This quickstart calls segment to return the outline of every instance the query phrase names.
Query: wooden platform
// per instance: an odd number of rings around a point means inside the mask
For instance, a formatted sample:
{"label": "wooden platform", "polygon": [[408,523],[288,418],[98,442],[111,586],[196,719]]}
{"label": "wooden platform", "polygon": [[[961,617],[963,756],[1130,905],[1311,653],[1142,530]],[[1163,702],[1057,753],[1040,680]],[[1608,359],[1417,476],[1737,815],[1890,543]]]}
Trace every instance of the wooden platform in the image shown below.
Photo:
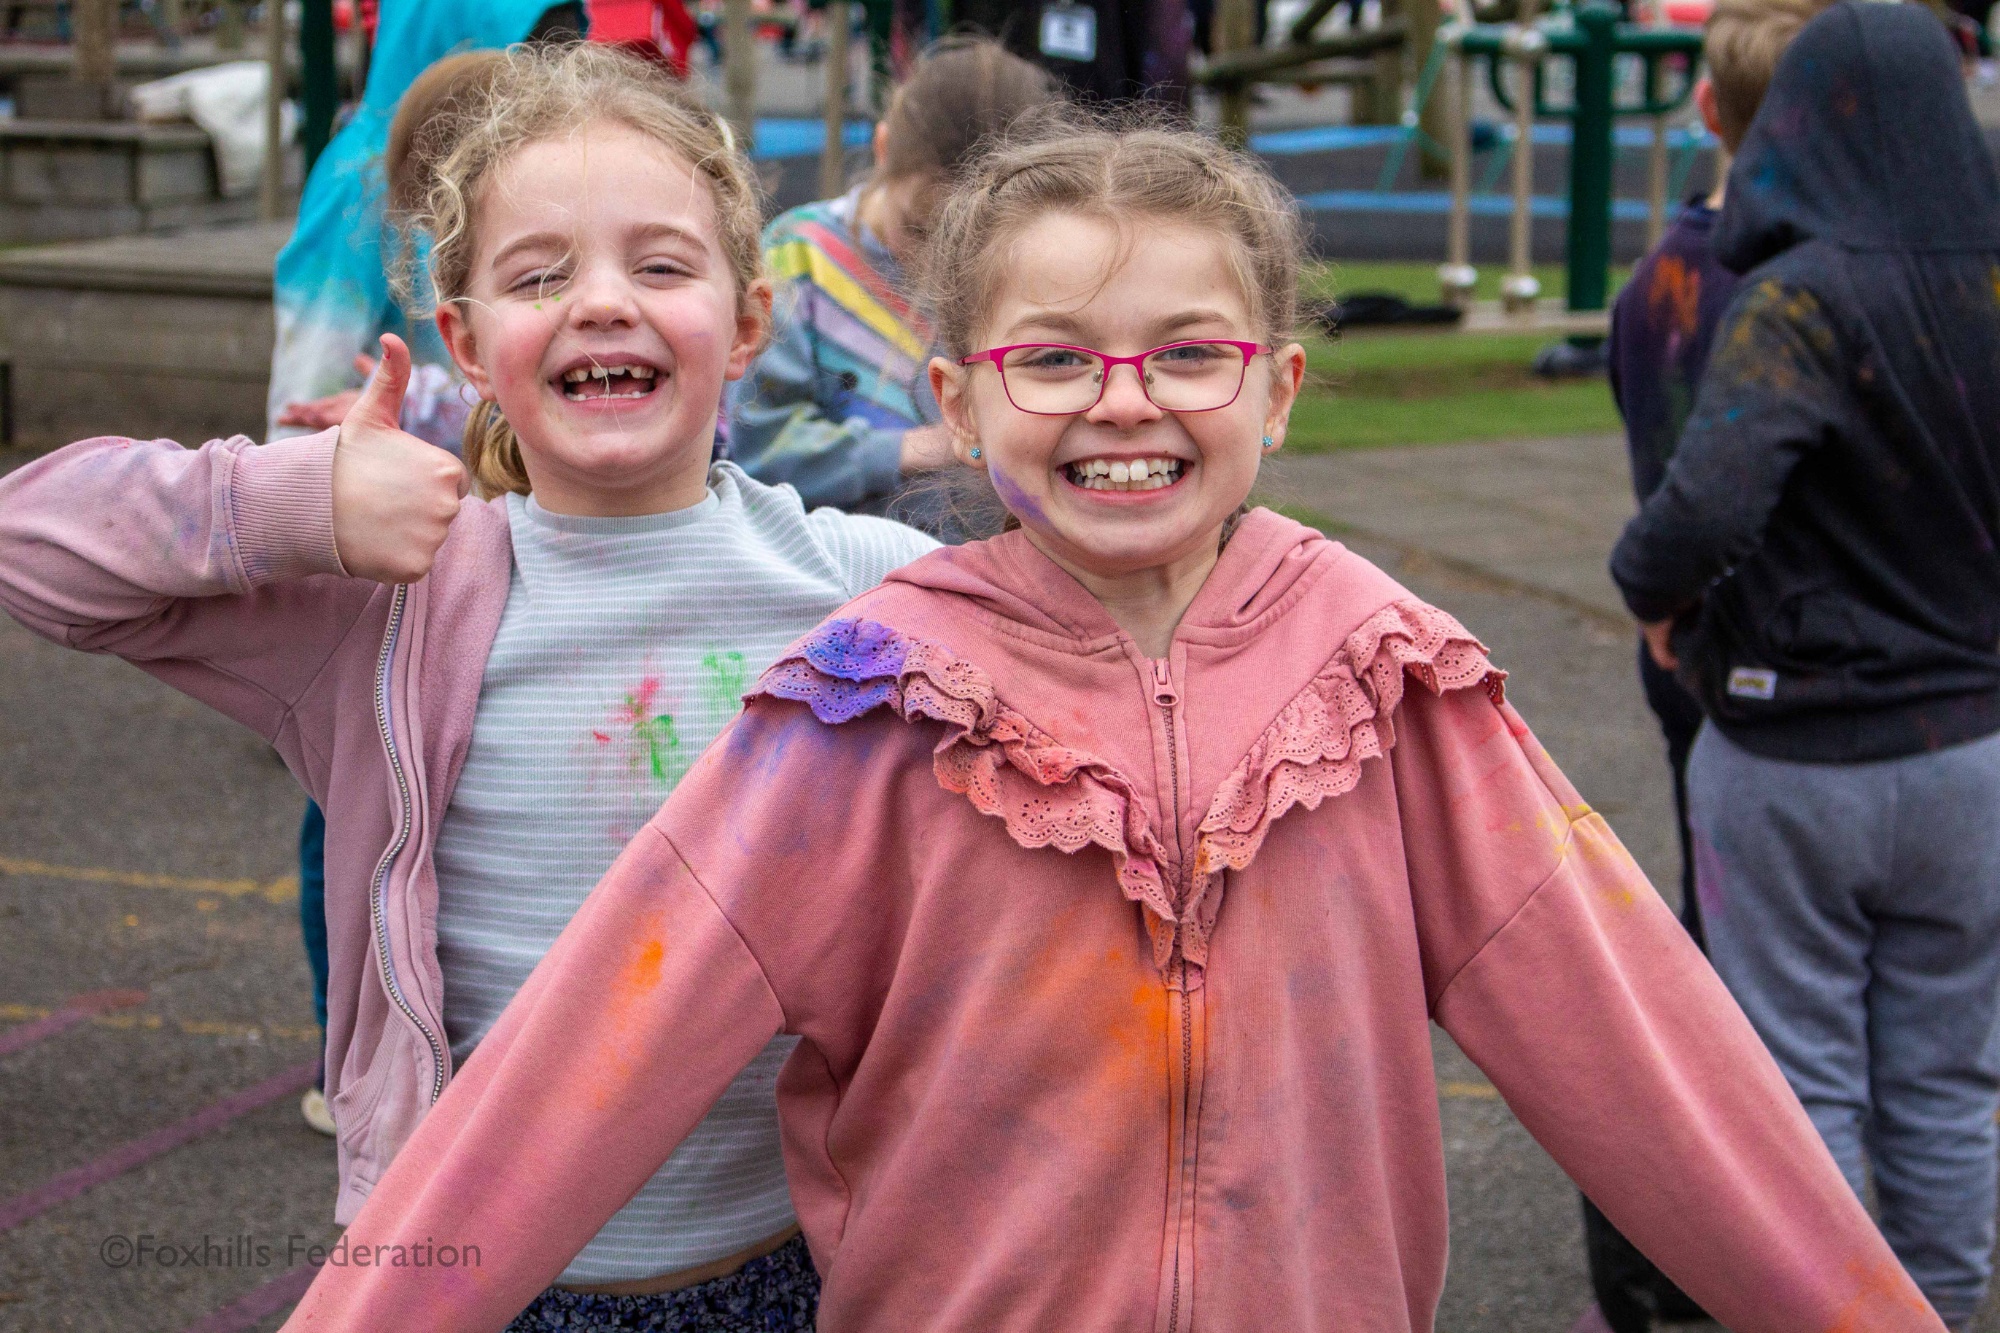
{"label": "wooden platform", "polygon": [[1553,339],[1579,335],[1602,336],[1608,334],[1609,311],[1570,312],[1561,298],[1543,298],[1530,310],[1509,313],[1498,300],[1477,300],[1457,323],[1434,325],[1404,324],[1366,325],[1341,331],[1341,338],[1480,335],[1519,333],[1541,334]]}
{"label": "wooden platform", "polygon": [[[208,226],[254,219],[257,205],[255,194],[226,198],[220,194],[210,137],[194,124],[0,119],[0,246],[124,235],[190,226]],[[287,174],[297,177],[302,165],[294,159]]]}
{"label": "wooden platform", "polygon": [[290,221],[191,231],[177,235],[120,238],[0,251],[0,445],[42,449],[100,433],[172,438],[188,444],[239,433],[262,438],[274,328],[271,301],[273,260],[292,230]]}
{"label": "wooden platform", "polygon": [[1607,335],[1609,327],[1609,310],[1570,312],[1561,298],[1546,298],[1536,302],[1531,310],[1508,312],[1499,301],[1475,301],[1459,326],[1461,333],[1483,333],[1532,332],[1558,337],[1573,335]]}
{"label": "wooden platform", "polygon": [[[226,53],[215,48],[212,40],[190,40],[176,50],[167,50],[152,42],[120,41],[115,48],[115,68],[121,81],[136,82],[166,77],[230,59],[257,58],[262,52],[257,41],[246,42],[245,49]],[[11,87],[18,79],[38,77],[67,77],[74,68],[74,50],[68,43],[24,41],[0,43],[0,88]]]}

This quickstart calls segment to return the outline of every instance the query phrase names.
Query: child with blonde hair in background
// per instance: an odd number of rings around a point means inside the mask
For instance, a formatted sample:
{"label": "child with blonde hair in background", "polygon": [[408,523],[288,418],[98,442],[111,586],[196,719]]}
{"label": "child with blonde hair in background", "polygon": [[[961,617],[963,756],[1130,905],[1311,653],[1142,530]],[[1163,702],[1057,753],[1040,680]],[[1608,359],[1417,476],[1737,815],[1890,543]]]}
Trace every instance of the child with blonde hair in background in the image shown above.
{"label": "child with blonde hair in background", "polygon": [[[381,368],[337,430],[257,447],[240,438],[185,451],[168,442],[84,440],[0,481],[0,606],[57,643],[120,655],[259,731],[328,813],[327,901],[331,971],[327,1087],[341,1154],[337,1221],[351,1221],[596,881],[738,708],[739,692],[813,623],[935,543],[885,520],[803,510],[796,495],[710,461],[722,390],[754,357],[769,317],[753,173],[716,118],[668,78],[632,57],[584,45],[549,53],[517,48],[461,113],[424,210],[441,337],[479,397],[463,463],[396,428],[409,352],[387,335]],[[780,1156],[774,1084],[794,1042],[784,1037],[746,1054],[679,1151],[624,1187],[617,1202],[501,1320],[520,1330],[808,1330],[819,1285],[798,1230]]]}
{"label": "child with blonde hair in background", "polygon": [[[1624,424],[1634,490],[1641,505],[1659,487],[1689,414],[1719,326],[1740,282],[1714,252],[1713,235],[1724,202],[1728,163],[1758,109],[1785,46],[1831,0],[1718,0],[1705,25],[1702,74],[1693,95],[1704,124],[1720,145],[1714,190],[1685,202],[1658,244],[1640,261],[1612,307],[1608,353],[1611,389]],[[1586,1255],[1600,1312],[1613,1333],[1645,1333],[1655,1319],[1691,1321],[1701,1312],[1584,1199]],[[1702,719],[1701,703],[1655,661],[1640,638],[1637,655],[1641,687],[1665,738],[1681,849],[1680,917],[1697,944],[1704,942],[1686,808],[1686,763]]]}
{"label": "child with blonde hair in background", "polygon": [[1447,1207],[1430,1020],[1447,1028],[1553,1156],[1696,1297],[1739,1333],[1936,1333],[1939,1325],[1878,1235],[1743,1016],[1602,819],[1580,800],[1504,698],[1503,677],[1465,628],[1335,541],[1247,501],[1263,456],[1281,445],[1306,362],[1293,330],[1302,245],[1296,208],[1257,163],[1189,130],[1111,127],[1069,115],[981,157],[940,210],[924,277],[943,354],[929,369],[959,460],[988,475],[1015,529],[915,561],[798,642],[758,680],[747,707],[615,865],[371,1197],[347,1240],[391,1256],[436,1237],[480,1247],[479,1272],[412,1263],[322,1269],[289,1329],[497,1329],[623,1201],[776,1033],[797,1038],[778,1091],[792,1192],[824,1283],[820,1330],[1430,1330],[1445,1275]]}
{"label": "child with blonde hair in background", "polygon": [[1714,242],[1718,259],[1742,277],[1665,474],[1615,547],[1610,568],[1660,665],[1700,698],[1705,718],[1688,754],[1687,789],[1697,897],[1710,956],[1797,1092],[1857,1196],[1873,1187],[1885,1237],[1947,1324],[1967,1328],[1988,1300],[1995,1240],[2000,1094],[2000,539],[2000,175],[1970,103],[1949,34],[1925,6],[1836,3],[1811,20],[1787,46],[1739,146]]}

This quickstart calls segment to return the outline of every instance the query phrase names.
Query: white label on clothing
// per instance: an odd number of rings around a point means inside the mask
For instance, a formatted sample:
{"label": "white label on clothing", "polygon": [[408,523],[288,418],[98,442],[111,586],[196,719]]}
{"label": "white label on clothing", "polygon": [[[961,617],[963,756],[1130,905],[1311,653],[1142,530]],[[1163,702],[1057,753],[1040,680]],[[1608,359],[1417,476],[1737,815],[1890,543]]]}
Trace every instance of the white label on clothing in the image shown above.
{"label": "white label on clothing", "polygon": [[1040,52],[1046,56],[1083,62],[1093,61],[1096,53],[1096,33],[1097,15],[1093,9],[1072,4],[1057,4],[1046,7],[1042,12],[1040,26]]}
{"label": "white label on clothing", "polygon": [[1767,701],[1774,699],[1778,677],[1775,671],[1763,668],[1738,667],[1731,670],[1727,682],[1727,693],[1731,696]]}

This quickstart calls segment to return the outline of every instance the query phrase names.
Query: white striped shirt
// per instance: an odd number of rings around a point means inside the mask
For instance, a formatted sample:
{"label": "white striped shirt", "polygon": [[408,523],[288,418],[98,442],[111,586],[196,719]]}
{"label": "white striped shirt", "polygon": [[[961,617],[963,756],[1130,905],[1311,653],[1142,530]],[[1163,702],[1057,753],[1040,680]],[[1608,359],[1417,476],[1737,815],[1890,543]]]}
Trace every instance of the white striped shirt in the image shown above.
{"label": "white striped shirt", "polygon": [[[842,604],[936,544],[900,524],[823,509],[807,514],[791,487],[766,487],[724,462],[710,472],[708,497],[686,510],[635,518],[581,518],[548,514],[530,498],[508,496],[514,567],[501,625],[484,670],[472,738],[440,831],[435,857],[439,885],[438,952],[444,980],[444,1021],[455,1063],[467,1058],[626,843],[740,707],[739,696],[786,646]],[[715,1261],[795,1222],[780,1153],[773,1086],[796,1039],[778,1038],[743,1072],[669,1161],[575,1258],[560,1281],[598,1283],[645,1278]]]}

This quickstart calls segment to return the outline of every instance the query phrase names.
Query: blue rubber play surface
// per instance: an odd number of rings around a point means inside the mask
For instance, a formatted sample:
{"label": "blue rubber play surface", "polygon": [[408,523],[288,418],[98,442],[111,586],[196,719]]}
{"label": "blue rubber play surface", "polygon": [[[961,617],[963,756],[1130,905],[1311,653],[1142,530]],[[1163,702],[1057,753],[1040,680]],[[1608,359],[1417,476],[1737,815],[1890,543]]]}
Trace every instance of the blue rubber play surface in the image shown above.
{"label": "blue rubber play surface", "polygon": [[[1306,212],[1358,212],[1443,215],[1449,213],[1450,193],[1442,191],[1402,191],[1332,190],[1300,195],[1297,202]],[[1475,193],[1468,202],[1474,216],[1509,216],[1512,209],[1512,195]],[[1531,216],[1546,218],[1567,218],[1568,199],[1555,196],[1532,196]],[[1615,220],[1645,221],[1649,212],[1644,200],[1614,199],[1612,211]]]}
{"label": "blue rubber play surface", "polygon": [[[1320,126],[1253,134],[1248,145],[1259,155],[1275,157],[1393,145],[1409,133],[1399,126]],[[1713,140],[1706,130],[1698,126],[1670,128],[1667,145],[1674,150],[1707,146]],[[1643,125],[1622,125],[1614,129],[1614,145],[1621,149],[1642,149],[1651,145],[1651,129]],[[1562,146],[1571,142],[1571,127],[1565,123],[1547,123],[1535,125],[1531,141],[1538,146]],[[1503,124],[1495,127],[1501,138],[1511,138],[1512,126]]]}
{"label": "blue rubber play surface", "polygon": [[[821,151],[825,141],[824,123],[817,119],[793,118],[760,118],[755,125],[755,141],[751,155],[756,161],[815,156]],[[867,145],[873,132],[873,122],[851,119],[844,127],[843,142],[849,148]]]}

